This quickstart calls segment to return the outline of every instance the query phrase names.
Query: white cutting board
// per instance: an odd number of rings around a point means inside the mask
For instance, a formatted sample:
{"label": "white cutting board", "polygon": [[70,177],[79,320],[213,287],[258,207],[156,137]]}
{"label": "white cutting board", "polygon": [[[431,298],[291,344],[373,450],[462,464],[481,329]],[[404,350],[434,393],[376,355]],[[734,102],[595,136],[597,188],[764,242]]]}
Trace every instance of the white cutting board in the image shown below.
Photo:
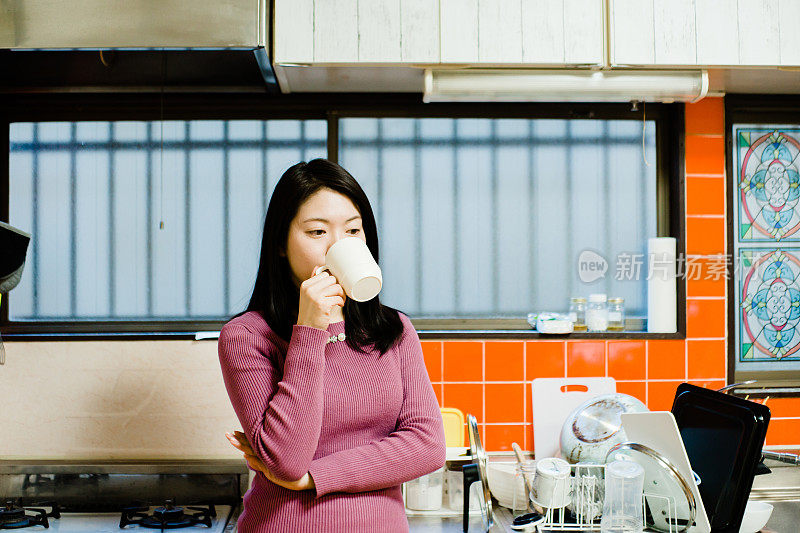
{"label": "white cutting board", "polygon": [[632,413],[621,413],[621,419],[623,428],[629,441],[644,445],[658,452],[667,458],[678,470],[684,478],[688,481],[697,504],[696,525],[687,531],[691,533],[710,533],[711,527],[697,485],[693,482],[694,478],[688,457],[674,417],[670,411],[660,411],[656,412]]}
{"label": "white cutting board", "polygon": [[[606,377],[595,377],[593,378],[538,378],[533,380],[531,385],[532,389],[534,444],[534,452],[537,459],[560,456],[560,435],[562,427],[566,419],[572,411],[584,402],[598,395],[616,393],[616,384],[614,379]],[[572,387],[576,386],[586,390],[564,390],[567,386]]]}

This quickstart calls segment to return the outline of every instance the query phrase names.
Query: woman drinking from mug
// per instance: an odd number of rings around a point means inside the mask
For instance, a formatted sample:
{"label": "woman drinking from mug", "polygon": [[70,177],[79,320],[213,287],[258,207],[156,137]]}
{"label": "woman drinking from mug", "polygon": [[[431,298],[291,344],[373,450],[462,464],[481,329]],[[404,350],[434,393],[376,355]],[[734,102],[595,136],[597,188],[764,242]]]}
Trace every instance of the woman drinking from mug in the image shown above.
{"label": "woman drinking from mug", "polygon": [[348,298],[338,280],[324,269],[327,250],[340,239],[354,237],[364,241],[377,262],[378,238],[375,220],[367,197],[353,177],[340,166],[321,158],[292,166],[281,177],[270,200],[263,231],[260,262],[254,289],[247,310],[224,325],[219,338],[219,357],[227,390],[243,430],[227,437],[244,454],[249,466],[257,472],[251,489],[247,492],[238,525],[239,533],[286,532],[396,532],[408,530],[400,484],[441,468],[445,460],[445,442],[440,410],[425,368],[419,339],[408,317],[374,299],[360,303]]}

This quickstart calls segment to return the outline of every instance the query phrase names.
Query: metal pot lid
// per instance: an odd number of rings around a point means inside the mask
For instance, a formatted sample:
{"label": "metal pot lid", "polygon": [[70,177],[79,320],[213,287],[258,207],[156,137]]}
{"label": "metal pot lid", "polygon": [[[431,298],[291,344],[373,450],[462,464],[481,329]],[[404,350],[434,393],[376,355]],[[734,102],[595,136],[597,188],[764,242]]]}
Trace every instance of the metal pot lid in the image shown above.
{"label": "metal pot lid", "polygon": [[487,457],[481,441],[476,418],[472,414],[468,414],[467,418],[469,433],[469,442],[471,455],[476,458],[476,463],[478,467],[479,476],[481,480],[482,489],[481,493],[483,497],[479,498],[482,516],[488,529],[493,525],[493,515],[491,495],[488,482],[487,465]]}

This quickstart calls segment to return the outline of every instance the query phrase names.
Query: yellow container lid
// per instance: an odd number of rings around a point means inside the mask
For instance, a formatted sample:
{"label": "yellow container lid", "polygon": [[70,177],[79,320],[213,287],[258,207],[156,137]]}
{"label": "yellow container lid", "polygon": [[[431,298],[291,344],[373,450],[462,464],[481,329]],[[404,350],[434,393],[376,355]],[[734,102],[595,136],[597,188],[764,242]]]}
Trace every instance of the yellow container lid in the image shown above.
{"label": "yellow container lid", "polygon": [[465,418],[463,412],[456,408],[441,407],[441,410],[447,447],[463,447],[465,439]]}

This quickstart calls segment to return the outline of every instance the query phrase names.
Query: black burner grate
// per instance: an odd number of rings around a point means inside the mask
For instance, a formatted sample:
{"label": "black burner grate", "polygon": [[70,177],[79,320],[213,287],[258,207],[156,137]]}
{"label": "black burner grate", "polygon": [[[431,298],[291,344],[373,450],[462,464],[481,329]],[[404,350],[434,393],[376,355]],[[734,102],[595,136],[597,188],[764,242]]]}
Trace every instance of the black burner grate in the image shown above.
{"label": "black burner grate", "polygon": [[15,503],[14,501],[8,500],[0,509],[0,529],[19,529],[34,526],[42,526],[49,529],[49,524],[48,517],[56,518],[60,518],[60,509],[57,503],[51,502],[42,502],[35,505],[52,507],[51,511],[48,513],[45,509],[33,507],[24,507]]}
{"label": "black burner grate", "polygon": [[148,514],[149,507],[142,505],[136,505],[123,509],[120,521],[120,528],[124,528],[129,525],[136,525],[147,528],[164,530],[198,526],[212,527],[212,518],[216,517],[216,511],[213,504],[203,507],[185,507],[175,506],[173,500],[167,500],[164,505],[155,509],[152,514]]}

